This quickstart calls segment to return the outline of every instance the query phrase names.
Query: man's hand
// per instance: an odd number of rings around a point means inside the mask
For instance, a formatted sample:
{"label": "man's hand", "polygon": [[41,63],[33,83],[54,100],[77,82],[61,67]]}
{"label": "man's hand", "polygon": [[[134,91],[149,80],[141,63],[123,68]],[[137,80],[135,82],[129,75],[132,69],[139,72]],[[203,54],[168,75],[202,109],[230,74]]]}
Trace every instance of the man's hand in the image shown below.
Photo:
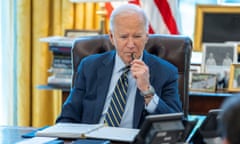
{"label": "man's hand", "polygon": [[[140,91],[145,92],[143,91],[148,91],[150,87],[149,77],[150,79],[149,69],[147,65],[141,60],[137,59],[136,59],[131,62],[131,71],[133,76],[136,80],[137,86]],[[148,104],[151,100],[153,97],[153,95],[148,95],[144,97],[145,101],[145,104]]]}

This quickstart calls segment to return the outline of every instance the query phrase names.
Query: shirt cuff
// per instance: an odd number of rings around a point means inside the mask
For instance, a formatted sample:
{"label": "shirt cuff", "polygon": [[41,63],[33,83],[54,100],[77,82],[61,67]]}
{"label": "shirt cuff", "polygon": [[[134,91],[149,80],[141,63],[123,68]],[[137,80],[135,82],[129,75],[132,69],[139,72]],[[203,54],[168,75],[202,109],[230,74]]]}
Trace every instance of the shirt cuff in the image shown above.
{"label": "shirt cuff", "polygon": [[158,104],[159,98],[155,93],[152,99],[147,106],[145,103],[145,109],[148,111],[146,112],[153,113],[154,113],[155,109],[156,109]]}

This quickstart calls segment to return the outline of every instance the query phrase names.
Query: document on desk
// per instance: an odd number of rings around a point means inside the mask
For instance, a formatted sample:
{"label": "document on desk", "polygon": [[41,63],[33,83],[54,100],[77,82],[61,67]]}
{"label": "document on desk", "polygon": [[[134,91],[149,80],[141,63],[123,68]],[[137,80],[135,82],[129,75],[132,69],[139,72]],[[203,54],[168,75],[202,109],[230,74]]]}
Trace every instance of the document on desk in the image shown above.
{"label": "document on desk", "polygon": [[103,124],[86,124],[66,123],[56,123],[58,124],[49,127],[43,130],[36,132],[36,136],[52,137],[67,138],[77,138],[75,139],[82,138],[88,138],[101,139],[105,139],[114,141],[131,142],[132,142],[139,131],[139,129],[122,128],[116,127],[110,127],[106,126]]}
{"label": "document on desk", "polygon": [[36,132],[35,136],[53,137],[68,138],[84,138],[86,134],[91,132],[104,126],[103,124],[85,124],[67,123],[58,123],[54,125],[42,130]]}
{"label": "document on desk", "polygon": [[86,137],[93,138],[103,139],[107,139],[112,141],[129,142],[133,142],[135,138],[139,131],[139,129],[122,128],[118,127],[111,127],[105,126],[101,128],[91,132],[91,133],[86,134]]}

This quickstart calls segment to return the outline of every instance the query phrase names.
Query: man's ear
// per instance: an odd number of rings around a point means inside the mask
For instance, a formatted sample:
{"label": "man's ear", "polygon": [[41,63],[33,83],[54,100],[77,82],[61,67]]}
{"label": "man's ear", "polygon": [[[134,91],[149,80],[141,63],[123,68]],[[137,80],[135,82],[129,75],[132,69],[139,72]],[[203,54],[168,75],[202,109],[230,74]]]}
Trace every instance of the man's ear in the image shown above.
{"label": "man's ear", "polygon": [[109,31],[109,38],[112,44],[114,45],[113,35],[112,31]]}
{"label": "man's ear", "polygon": [[147,33],[146,35],[145,44],[147,44],[149,38],[149,34]]}

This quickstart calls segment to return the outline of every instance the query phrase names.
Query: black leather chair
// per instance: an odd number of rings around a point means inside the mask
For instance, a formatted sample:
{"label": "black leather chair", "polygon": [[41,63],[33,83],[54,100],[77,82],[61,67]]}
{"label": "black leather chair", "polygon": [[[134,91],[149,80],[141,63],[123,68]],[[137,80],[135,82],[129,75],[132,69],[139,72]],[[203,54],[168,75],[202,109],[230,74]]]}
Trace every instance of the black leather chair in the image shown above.
{"label": "black leather chair", "polygon": [[[192,47],[192,42],[190,38],[185,36],[175,35],[177,36],[169,35],[151,34],[153,35],[149,35],[149,40],[145,47],[147,51],[160,57],[170,62],[178,68],[179,80],[179,91],[182,102],[183,111],[186,118],[188,114],[189,100],[188,90],[189,78],[189,72],[190,62]],[[75,75],[78,66],[82,58],[89,55],[96,53],[100,53],[114,49],[114,48],[109,39],[108,35],[100,35],[96,36],[91,36],[83,37],[76,39],[73,45],[72,52],[73,73],[72,84],[73,84],[75,79]]]}

